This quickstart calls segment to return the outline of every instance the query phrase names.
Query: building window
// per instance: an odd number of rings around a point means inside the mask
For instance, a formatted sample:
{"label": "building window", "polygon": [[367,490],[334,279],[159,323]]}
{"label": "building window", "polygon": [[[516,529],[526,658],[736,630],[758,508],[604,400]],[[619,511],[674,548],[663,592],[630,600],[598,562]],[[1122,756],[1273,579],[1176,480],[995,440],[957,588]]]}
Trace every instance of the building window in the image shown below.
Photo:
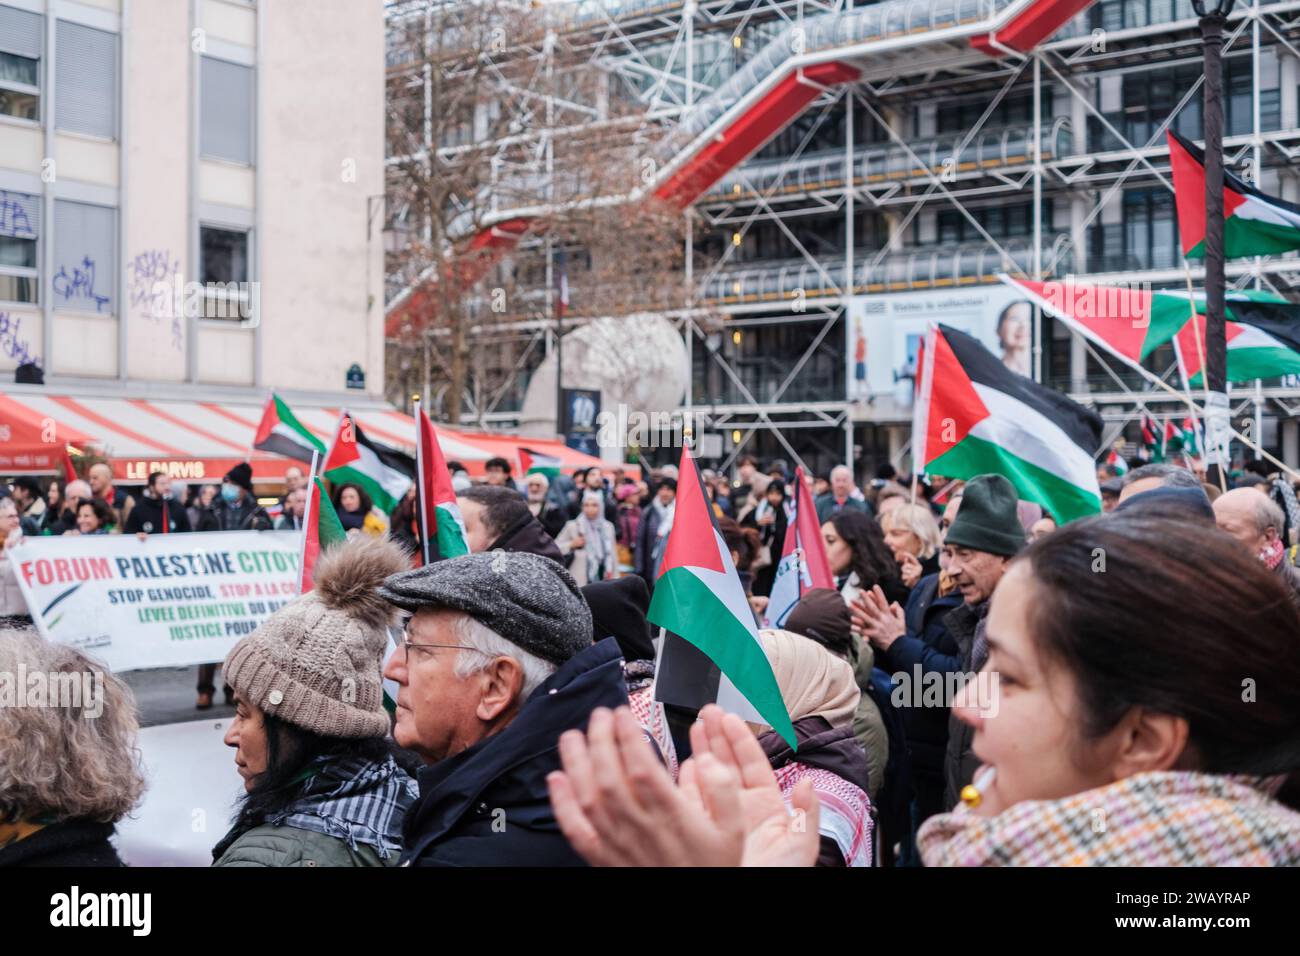
{"label": "building window", "polygon": [[0,5],[0,115],[38,122],[40,118],[40,64],[43,22],[41,15]]}
{"label": "building window", "polygon": [[52,302],[55,309],[111,314],[114,310],[114,296],[116,269],[116,218],[114,208],[61,200],[56,200],[54,210],[54,231],[53,238],[55,254],[54,272],[51,282]]}
{"label": "building window", "polygon": [[55,58],[56,86],[55,110],[57,129],[112,139],[117,135],[118,72],[117,38],[114,34],[70,22],[58,21]]}
{"label": "building window", "polygon": [[40,197],[11,191],[0,190],[0,302],[33,304],[38,302],[38,246]]}
{"label": "building window", "polygon": [[203,317],[207,319],[230,320],[246,320],[252,318],[249,273],[249,232],[216,227],[204,226],[200,228],[201,259],[200,264],[200,279],[204,287]]}
{"label": "building window", "polygon": [[254,85],[253,68],[208,57],[201,57],[200,151],[202,156],[248,165],[253,164],[254,138]]}

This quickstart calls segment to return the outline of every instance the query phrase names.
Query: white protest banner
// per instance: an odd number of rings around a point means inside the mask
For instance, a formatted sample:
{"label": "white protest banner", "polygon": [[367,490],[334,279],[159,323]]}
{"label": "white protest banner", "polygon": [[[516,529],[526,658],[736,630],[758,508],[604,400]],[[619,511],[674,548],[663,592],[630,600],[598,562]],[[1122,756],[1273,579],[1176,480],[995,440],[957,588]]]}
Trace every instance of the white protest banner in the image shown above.
{"label": "white protest banner", "polygon": [[297,596],[300,532],[242,531],[153,535],[142,541],[132,535],[95,535],[27,538],[8,553],[16,576],[36,626],[47,639],[75,645],[116,671],[221,661],[240,637],[250,633],[275,610]]}

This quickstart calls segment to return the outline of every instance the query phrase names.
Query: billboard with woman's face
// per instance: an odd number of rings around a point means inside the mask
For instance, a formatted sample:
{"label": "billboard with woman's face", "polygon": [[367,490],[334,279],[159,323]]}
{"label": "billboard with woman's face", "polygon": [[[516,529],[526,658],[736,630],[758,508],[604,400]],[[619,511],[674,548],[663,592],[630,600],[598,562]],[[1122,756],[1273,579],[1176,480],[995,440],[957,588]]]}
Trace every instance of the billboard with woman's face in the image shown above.
{"label": "billboard with woman's face", "polygon": [[943,323],[974,335],[1012,370],[1028,376],[1032,371],[1033,305],[1006,285],[987,285],[954,290],[860,296],[849,301],[846,346],[848,399],[855,407],[854,417],[871,420],[896,418],[910,412],[915,381],[917,354],[929,323]]}

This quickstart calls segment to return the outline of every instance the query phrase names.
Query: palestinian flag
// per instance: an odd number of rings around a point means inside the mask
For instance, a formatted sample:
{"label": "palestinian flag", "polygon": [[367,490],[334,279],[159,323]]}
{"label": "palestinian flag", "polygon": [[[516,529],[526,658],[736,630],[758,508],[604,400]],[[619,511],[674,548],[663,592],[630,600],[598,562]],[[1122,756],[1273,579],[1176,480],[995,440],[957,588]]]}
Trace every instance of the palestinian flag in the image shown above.
{"label": "palestinian flag", "polygon": [[1190,318],[1192,305],[1185,295],[1147,291],[1142,289],[1075,283],[1070,277],[1064,281],[1034,282],[1001,274],[1002,281],[1020,291],[1069,328],[1133,366],[1141,368],[1141,363],[1159,346],[1169,341]]}
{"label": "palestinian flag", "polygon": [[423,546],[423,563],[428,564],[439,558],[450,558],[468,554],[467,535],[447,466],[441,450],[433,424],[416,398],[414,410],[417,427],[417,497],[420,535]]}
{"label": "palestinian flag", "polygon": [[805,480],[802,468],[797,468],[794,482],[795,520],[789,522],[770,595],[767,611],[767,619],[770,627],[782,627],[787,617],[807,590],[815,588],[835,588],[812,496]]}
{"label": "palestinian flag", "polygon": [[315,564],[319,556],[330,548],[346,540],[346,533],[319,477],[313,476],[311,480],[310,492],[304,513],[303,530],[303,541],[300,563],[300,594],[313,590],[313,573]]}
{"label": "palestinian flag", "polygon": [[914,409],[913,448],[918,470],[953,478],[971,478],[984,473],[1000,473],[1014,484],[1021,499],[1035,502],[1063,522],[1101,511],[1100,491],[1094,462],[1101,443],[1102,422],[1098,415],[1060,394],[1006,368],[1002,362],[972,336],[945,325],[930,328],[925,341],[920,397]]}
{"label": "palestinian flag", "polygon": [[388,514],[395,508],[416,477],[416,462],[409,456],[395,449],[369,439],[351,417],[345,411],[341,417],[334,441],[326,458],[323,470],[325,477],[334,485],[353,483],[364,489],[376,507]]}
{"label": "palestinian flag", "polygon": [[[1225,328],[1226,346],[1226,379],[1231,382],[1244,382],[1300,373],[1300,305],[1282,301],[1270,295],[1264,297],[1243,293],[1228,293]],[[1204,317],[1200,315],[1196,323],[1188,322],[1174,339],[1175,352],[1184,382],[1190,387],[1201,387],[1206,333]],[[1198,332],[1201,340],[1199,350],[1197,343]]]}
{"label": "palestinian flag", "polygon": [[61,462],[63,477],[63,489],[65,493],[68,484],[78,479],[72,460],[65,447],[61,457]]}
{"label": "palestinian flag", "polygon": [[254,449],[310,463],[313,453],[325,454],[325,445],[293,415],[287,404],[273,393],[267,401],[253,443]]}
{"label": "palestinian flag", "polygon": [[1122,476],[1128,472],[1129,468],[1128,463],[1121,454],[1117,443],[1117,447],[1112,447],[1105,460],[1105,464],[1114,468],[1117,476]]}
{"label": "palestinian flag", "polygon": [[1146,455],[1147,462],[1157,462],[1163,459],[1163,431],[1153,417],[1148,413],[1144,411],[1140,419],[1141,437],[1141,443]]}
{"label": "palestinian flag", "polygon": [[[1261,192],[1224,169],[1224,253],[1226,259],[1279,254],[1300,248],[1300,206]],[[1187,259],[1204,258],[1206,225],[1206,185],[1203,149],[1171,130],[1168,137],[1182,252]]]}
{"label": "palestinian flag", "polygon": [[[791,720],[771,667],[757,635],[754,618],[729,551],[716,526],[689,448],[683,445],[675,512],[647,617],[701,652],[720,671],[715,700],[721,707],[750,721],[771,726],[792,747],[797,747]],[[671,683],[673,645],[665,642],[656,679],[655,699],[671,703],[677,698]]]}
{"label": "palestinian flag", "polygon": [[520,447],[518,453],[522,473],[526,475],[534,472],[543,474],[549,479],[553,479],[561,473],[562,461],[557,457],[532,450],[525,447]]}
{"label": "palestinian flag", "polygon": [[1200,438],[1200,429],[1196,420],[1189,416],[1183,419],[1180,428],[1180,434],[1181,446],[1184,453],[1193,458],[1200,456],[1203,443]]}

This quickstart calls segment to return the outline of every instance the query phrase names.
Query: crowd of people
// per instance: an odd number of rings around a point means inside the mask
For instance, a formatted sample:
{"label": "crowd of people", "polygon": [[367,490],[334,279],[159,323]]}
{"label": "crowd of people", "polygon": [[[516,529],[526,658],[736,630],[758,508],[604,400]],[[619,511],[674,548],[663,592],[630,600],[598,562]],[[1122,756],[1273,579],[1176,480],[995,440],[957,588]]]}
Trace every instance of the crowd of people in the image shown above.
{"label": "crowd of people", "polygon": [[[1300,864],[1300,508],[1288,477],[1258,463],[1234,475],[1228,490],[1172,463],[1099,471],[1106,513],[1060,525],[1001,475],[913,480],[886,467],[861,488],[846,464],[810,481],[833,587],[808,589],[783,621],[767,619],[776,561],[795,513],[791,468],[744,458],[731,476],[703,471],[705,495],[745,590],[761,646],[793,726],[791,735],[706,705],[702,710],[656,700],[656,669],[666,640],[646,619],[675,511],[678,475],[670,465],[635,478],[616,469],[514,478],[507,460],[492,460],[481,483],[450,463],[471,554],[422,565],[412,496],[384,515],[356,485],[331,491],[349,540],[321,556],[312,591],[283,607],[230,651],[221,672],[236,713],[226,736],[245,789],[230,830],[212,849],[215,866],[553,865],[983,865]],[[148,781],[133,749],[135,706],[121,679],[105,673],[105,721],[82,721],[76,707],[38,713],[0,707],[0,752],[0,863],[117,865],[113,826],[136,806]],[[244,464],[186,497],[161,475],[134,497],[95,474],[62,490],[19,479],[0,506],[7,546],[24,535],[301,527],[305,494],[300,470],[271,510],[258,503]],[[99,671],[79,650],[44,643],[13,612],[0,641],[0,671]],[[212,704],[215,664],[200,673],[200,706]],[[382,682],[398,688],[390,716]],[[5,567],[0,598],[13,602]]]}

